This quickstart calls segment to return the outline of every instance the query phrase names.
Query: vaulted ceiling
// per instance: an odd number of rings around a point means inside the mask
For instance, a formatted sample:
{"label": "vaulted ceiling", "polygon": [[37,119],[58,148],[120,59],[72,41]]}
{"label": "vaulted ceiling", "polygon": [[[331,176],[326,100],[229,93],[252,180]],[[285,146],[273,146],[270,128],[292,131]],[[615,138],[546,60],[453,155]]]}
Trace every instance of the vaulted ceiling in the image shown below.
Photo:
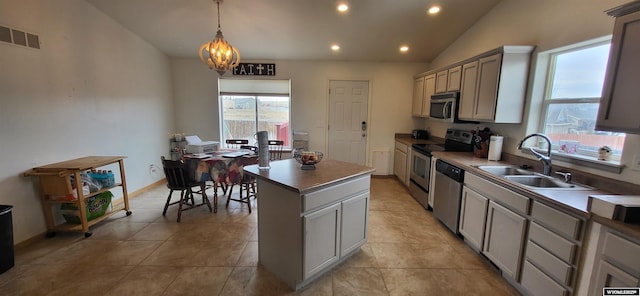
{"label": "vaulted ceiling", "polygon": [[[354,0],[336,1],[314,0],[226,0],[220,5],[221,27],[226,40],[239,50],[242,59],[263,60],[318,60],[396,62],[430,62],[478,20],[502,0]],[[211,0],[85,0],[171,57],[197,58],[199,45],[214,39],[217,23],[216,3]],[[441,6],[441,12],[435,15],[428,14],[427,9],[433,5]],[[345,13],[337,12],[337,3],[347,3],[350,9]],[[408,52],[400,53],[399,48],[402,44],[410,47]],[[330,48],[331,44],[339,44],[340,50],[334,53]]]}

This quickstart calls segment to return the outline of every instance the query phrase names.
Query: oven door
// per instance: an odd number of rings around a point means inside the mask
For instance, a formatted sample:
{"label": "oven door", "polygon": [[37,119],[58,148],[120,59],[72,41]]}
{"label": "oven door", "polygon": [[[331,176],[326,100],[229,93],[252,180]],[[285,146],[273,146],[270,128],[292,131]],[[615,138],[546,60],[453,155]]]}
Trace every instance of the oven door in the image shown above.
{"label": "oven door", "polygon": [[431,160],[430,156],[426,155],[414,150],[412,154],[411,167],[410,176],[410,180],[417,184],[424,189],[425,192],[428,192],[429,188],[429,176],[430,172]]}

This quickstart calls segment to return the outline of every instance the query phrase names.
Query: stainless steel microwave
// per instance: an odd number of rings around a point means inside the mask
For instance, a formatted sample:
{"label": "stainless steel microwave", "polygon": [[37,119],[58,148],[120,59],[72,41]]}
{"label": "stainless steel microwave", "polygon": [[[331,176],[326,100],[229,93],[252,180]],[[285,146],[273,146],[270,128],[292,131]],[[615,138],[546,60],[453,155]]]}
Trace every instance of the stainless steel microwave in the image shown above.
{"label": "stainless steel microwave", "polygon": [[457,118],[459,98],[459,92],[449,92],[447,93],[436,94],[432,96],[431,95],[430,104],[429,118],[432,119],[449,122],[457,122]]}

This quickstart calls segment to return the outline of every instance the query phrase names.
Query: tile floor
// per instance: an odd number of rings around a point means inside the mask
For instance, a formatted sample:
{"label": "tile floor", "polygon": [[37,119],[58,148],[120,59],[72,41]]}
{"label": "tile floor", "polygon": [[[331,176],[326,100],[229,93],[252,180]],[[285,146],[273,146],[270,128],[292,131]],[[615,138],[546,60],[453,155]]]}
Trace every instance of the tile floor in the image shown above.
{"label": "tile floor", "polygon": [[56,237],[40,241],[16,252],[16,266],[0,276],[0,295],[493,295],[519,295],[494,269],[445,228],[427,211],[420,207],[399,182],[391,178],[373,178],[371,191],[369,233],[368,241],[358,253],[301,291],[294,292],[258,264],[256,219],[257,211],[249,214],[246,206],[233,202],[229,209],[224,208],[225,198],[221,199],[218,214],[209,213],[205,206],[182,213],[182,223],[176,223],[176,207],[171,207],[165,218],[161,215],[168,190],[163,186],[159,186],[130,200],[133,215],[117,214],[92,228],[93,235],[86,240],[81,233],[59,233]]}

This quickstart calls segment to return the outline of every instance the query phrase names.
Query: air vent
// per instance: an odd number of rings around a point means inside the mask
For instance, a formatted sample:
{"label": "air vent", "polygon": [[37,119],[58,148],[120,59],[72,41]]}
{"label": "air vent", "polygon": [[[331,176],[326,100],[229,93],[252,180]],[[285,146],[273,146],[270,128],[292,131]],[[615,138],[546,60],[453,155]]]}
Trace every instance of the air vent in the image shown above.
{"label": "air vent", "polygon": [[39,36],[34,34],[28,33],[27,32],[27,36],[28,46],[35,49],[40,49],[39,38]]}
{"label": "air vent", "polygon": [[13,43],[17,45],[27,46],[26,45],[26,37],[25,32],[19,30],[13,29],[12,28]]}
{"label": "air vent", "polygon": [[2,26],[0,26],[0,41],[10,43],[12,43],[10,28]]}
{"label": "air vent", "polygon": [[40,49],[39,35],[32,33],[27,32],[23,30],[2,25],[0,25],[0,43],[5,42],[3,43],[13,44],[24,47],[27,47],[35,49]]}

